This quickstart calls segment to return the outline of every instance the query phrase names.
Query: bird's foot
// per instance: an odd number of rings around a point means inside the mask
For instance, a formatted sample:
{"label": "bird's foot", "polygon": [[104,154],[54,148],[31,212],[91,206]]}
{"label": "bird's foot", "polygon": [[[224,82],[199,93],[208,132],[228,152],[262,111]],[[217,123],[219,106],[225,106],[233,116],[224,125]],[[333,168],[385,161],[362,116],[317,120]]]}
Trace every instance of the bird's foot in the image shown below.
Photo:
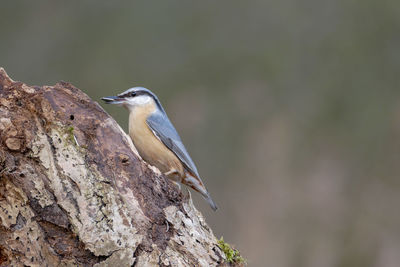
{"label": "bird's foot", "polygon": [[172,181],[175,186],[179,189],[180,192],[181,190],[181,186],[179,182],[173,181]]}

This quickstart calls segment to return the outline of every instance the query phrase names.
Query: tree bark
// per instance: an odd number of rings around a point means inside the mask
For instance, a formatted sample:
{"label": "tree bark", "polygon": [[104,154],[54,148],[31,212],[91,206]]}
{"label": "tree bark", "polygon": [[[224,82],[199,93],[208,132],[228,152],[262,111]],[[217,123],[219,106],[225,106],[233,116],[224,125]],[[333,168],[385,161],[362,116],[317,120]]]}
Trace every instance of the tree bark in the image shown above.
{"label": "tree bark", "polygon": [[199,212],[195,208],[189,198],[185,198],[178,189],[155,168],[145,163],[138,155],[130,139],[115,121],[99,105],[78,89],[66,82],[60,82],[53,86],[30,86],[10,79],[4,70],[0,67],[0,266],[211,266],[215,266],[224,261],[224,253],[217,247],[217,240]]}

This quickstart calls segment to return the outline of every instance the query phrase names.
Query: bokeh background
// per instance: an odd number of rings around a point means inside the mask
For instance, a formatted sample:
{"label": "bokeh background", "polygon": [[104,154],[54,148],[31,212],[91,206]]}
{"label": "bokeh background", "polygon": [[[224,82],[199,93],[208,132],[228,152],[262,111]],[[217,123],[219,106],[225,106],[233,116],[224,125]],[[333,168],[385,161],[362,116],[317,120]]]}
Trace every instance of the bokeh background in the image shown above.
{"label": "bokeh background", "polygon": [[[203,212],[216,235],[235,245],[248,260],[249,266],[300,267],[400,266],[400,2],[396,0],[328,0],[180,1],[176,0],[162,1],[16,1],[2,0],[0,7],[0,65],[15,79],[36,85],[53,84],[60,80],[71,82],[97,101],[102,96],[115,94],[134,86],[147,86],[158,95],[197,165],[220,210],[214,213],[199,196],[192,194],[199,209]],[[103,106],[126,130],[127,126],[127,111],[113,106]]]}

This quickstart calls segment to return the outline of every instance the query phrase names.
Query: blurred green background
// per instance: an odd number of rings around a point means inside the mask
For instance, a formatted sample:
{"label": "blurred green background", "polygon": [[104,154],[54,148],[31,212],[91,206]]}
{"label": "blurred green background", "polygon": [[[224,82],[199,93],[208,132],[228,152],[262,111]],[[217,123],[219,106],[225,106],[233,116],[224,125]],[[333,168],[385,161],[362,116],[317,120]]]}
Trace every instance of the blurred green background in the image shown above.
{"label": "blurred green background", "polygon": [[[215,214],[199,196],[192,193],[196,205],[205,215],[215,234],[234,244],[248,260],[249,266],[300,267],[399,266],[400,260],[400,39],[400,1],[355,0],[205,1],[3,1],[0,7],[0,64],[14,79],[37,85],[54,84],[60,80],[71,82],[97,101],[103,96],[115,94],[134,86],[142,86],[152,89],[159,97],[192,156],[219,209]],[[127,129],[127,111],[113,106],[103,106],[123,127]]]}

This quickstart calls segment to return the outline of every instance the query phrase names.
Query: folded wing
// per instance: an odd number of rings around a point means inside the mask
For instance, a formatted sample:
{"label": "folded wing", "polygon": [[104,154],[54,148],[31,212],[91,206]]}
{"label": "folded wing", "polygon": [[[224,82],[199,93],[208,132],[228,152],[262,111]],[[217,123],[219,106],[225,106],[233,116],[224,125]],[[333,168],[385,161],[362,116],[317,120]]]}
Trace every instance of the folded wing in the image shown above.
{"label": "folded wing", "polygon": [[176,130],[166,115],[159,111],[157,111],[150,116],[146,120],[147,124],[156,136],[177,156],[183,164],[186,169],[191,173],[196,176],[200,179],[197,169],[194,163],[188,153],[182,142],[180,137]]}

